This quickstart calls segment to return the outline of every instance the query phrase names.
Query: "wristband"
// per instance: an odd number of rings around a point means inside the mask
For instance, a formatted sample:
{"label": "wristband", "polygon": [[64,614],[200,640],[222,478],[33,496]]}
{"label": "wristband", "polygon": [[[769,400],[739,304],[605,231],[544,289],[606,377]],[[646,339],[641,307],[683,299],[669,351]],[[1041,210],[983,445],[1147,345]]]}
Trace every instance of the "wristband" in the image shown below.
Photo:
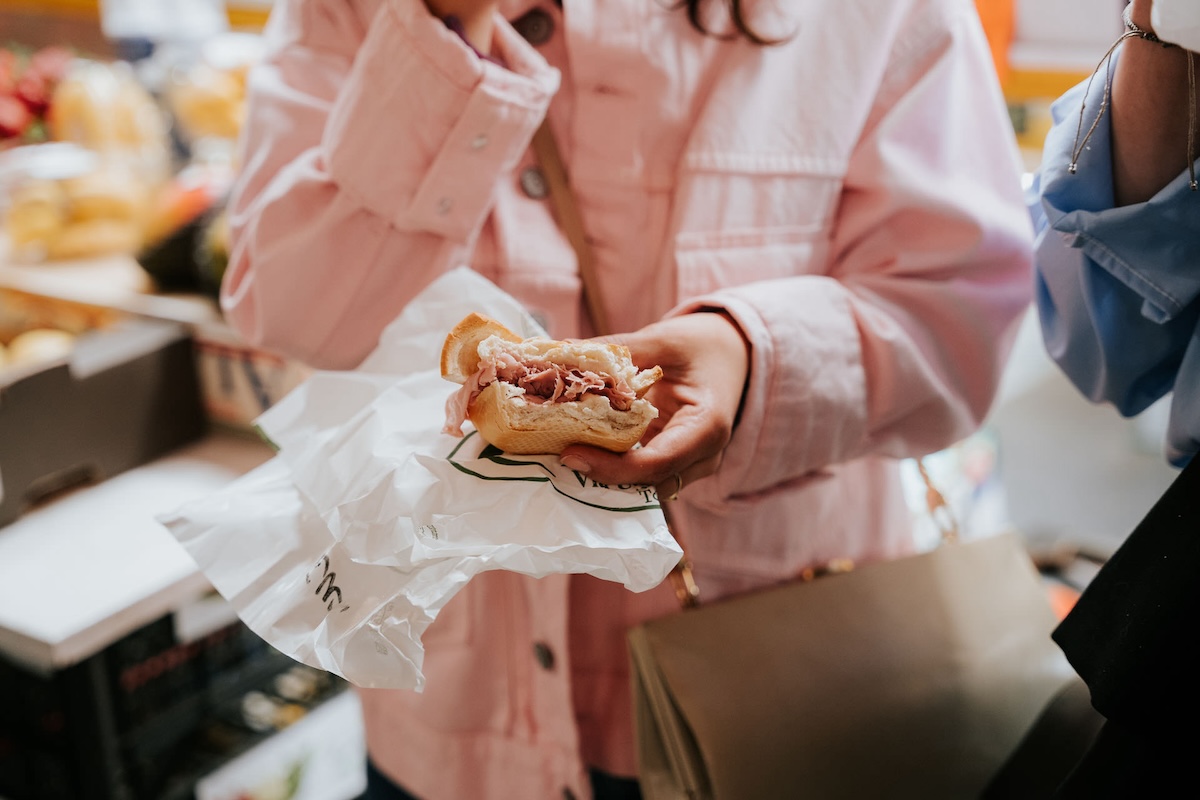
{"label": "wristband", "polygon": [[1164,41],[1155,33],[1141,28],[1132,21],[1132,3],[1124,7],[1123,18],[1124,24],[1127,36],[1131,36],[1158,44],[1165,48],[1178,48],[1179,46],[1173,43]]}

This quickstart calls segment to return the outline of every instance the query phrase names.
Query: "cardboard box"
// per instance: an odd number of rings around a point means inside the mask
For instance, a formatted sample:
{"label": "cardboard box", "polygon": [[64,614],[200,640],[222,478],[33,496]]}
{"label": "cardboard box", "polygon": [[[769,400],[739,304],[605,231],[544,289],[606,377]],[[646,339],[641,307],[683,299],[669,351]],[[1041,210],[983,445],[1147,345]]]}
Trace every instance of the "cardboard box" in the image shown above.
{"label": "cardboard box", "polygon": [[56,358],[0,367],[0,527],[14,520],[27,508],[73,486],[97,482],[154,459],[200,437],[207,431],[191,334],[186,325],[0,287],[0,343],[10,343],[17,334],[36,328],[62,329],[77,336],[69,352]]}

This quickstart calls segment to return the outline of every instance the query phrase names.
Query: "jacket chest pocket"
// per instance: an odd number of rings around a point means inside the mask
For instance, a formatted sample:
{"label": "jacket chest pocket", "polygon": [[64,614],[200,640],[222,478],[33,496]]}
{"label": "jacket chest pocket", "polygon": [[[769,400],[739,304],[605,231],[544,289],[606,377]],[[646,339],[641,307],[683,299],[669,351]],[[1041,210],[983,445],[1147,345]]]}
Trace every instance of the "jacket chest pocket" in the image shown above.
{"label": "jacket chest pocket", "polygon": [[803,274],[826,274],[831,224],[841,183],[839,178],[814,175],[762,175],[723,173],[707,173],[689,178],[687,194],[680,203],[679,227],[675,235],[676,286],[680,301],[719,289]]}

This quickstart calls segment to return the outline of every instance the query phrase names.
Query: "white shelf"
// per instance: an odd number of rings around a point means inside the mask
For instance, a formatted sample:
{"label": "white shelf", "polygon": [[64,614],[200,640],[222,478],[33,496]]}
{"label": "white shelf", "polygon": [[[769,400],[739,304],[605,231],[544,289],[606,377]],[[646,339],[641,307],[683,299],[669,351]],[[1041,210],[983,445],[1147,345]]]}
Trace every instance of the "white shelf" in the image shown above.
{"label": "white shelf", "polygon": [[33,670],[49,672],[84,660],[112,642],[208,591],[210,586],[186,552],[154,517],[217,489],[267,460],[273,453],[264,443],[236,434],[218,433],[154,462],[69,493],[32,510],[0,530],[0,654]]}

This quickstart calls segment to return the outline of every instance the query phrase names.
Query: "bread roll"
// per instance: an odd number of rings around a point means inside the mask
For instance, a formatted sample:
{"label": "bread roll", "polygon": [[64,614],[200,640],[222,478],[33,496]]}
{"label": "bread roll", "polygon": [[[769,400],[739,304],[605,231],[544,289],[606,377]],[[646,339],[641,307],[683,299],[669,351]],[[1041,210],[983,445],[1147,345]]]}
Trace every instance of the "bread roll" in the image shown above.
{"label": "bread roll", "polygon": [[641,439],[651,421],[659,415],[657,409],[643,396],[663,375],[660,367],[641,371],[633,364],[627,347],[586,341],[571,342],[541,338],[523,339],[496,321],[475,313],[460,322],[446,337],[441,356],[441,375],[464,386],[447,401],[447,432],[461,434],[461,423],[468,417],[485,440],[506,452],[517,454],[556,454],[572,443],[588,444],[621,453],[630,449]]}
{"label": "bread roll", "polygon": [[8,344],[7,361],[12,365],[25,364],[42,361],[51,361],[59,359],[69,354],[75,343],[75,336],[67,331],[49,328],[35,328],[24,332],[13,338]]}

